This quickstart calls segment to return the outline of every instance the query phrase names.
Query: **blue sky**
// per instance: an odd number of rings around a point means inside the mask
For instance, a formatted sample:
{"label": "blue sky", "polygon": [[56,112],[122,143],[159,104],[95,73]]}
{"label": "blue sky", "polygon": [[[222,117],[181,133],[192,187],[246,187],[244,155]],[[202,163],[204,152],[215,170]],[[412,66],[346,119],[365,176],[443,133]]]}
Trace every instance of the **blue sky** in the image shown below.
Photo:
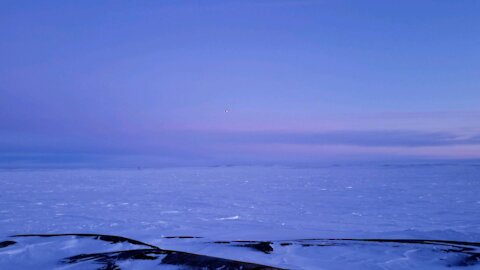
{"label": "blue sky", "polygon": [[6,1],[0,3],[0,147],[3,157],[34,156],[48,161],[52,155],[75,157],[102,155],[111,157],[142,156],[168,161],[225,163],[234,162],[294,162],[322,160],[444,158],[453,159],[480,158],[480,73],[480,3],[476,1],[312,1],[307,0],[249,1]]}

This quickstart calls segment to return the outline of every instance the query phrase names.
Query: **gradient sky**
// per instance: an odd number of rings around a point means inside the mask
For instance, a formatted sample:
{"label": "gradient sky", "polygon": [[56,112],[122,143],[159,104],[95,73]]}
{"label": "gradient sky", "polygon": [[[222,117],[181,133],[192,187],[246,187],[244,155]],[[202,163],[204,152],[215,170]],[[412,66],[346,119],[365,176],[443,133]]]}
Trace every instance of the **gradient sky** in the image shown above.
{"label": "gradient sky", "polygon": [[310,162],[325,160],[372,159],[457,159],[480,158],[480,1],[317,1],[313,0],[201,1],[39,1],[2,0],[0,4],[0,147],[3,162],[29,157],[36,160],[76,161],[102,155],[121,161],[125,157],[146,157],[163,162],[205,163]]}

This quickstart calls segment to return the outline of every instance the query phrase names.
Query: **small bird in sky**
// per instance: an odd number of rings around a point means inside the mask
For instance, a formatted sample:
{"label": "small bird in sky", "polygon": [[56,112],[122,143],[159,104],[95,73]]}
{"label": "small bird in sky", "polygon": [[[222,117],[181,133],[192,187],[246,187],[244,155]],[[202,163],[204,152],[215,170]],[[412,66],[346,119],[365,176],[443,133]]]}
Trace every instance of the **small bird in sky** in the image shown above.
{"label": "small bird in sky", "polygon": [[229,109],[228,108],[224,110],[225,113],[229,113]]}

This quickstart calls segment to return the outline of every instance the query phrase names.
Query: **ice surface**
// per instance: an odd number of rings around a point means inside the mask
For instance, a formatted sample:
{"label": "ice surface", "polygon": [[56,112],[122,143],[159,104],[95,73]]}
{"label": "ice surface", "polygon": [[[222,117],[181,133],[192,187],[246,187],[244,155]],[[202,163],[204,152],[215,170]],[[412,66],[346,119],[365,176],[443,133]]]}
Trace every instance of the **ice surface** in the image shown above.
{"label": "ice surface", "polygon": [[[159,246],[172,244],[162,236],[202,236],[205,241],[234,240],[274,240],[312,238],[421,238],[480,242],[480,167],[470,164],[419,165],[383,166],[376,165],[334,166],[315,168],[260,167],[221,167],[118,170],[107,169],[5,170],[0,171],[0,241],[13,234],[46,233],[95,233],[121,235]],[[386,258],[383,269],[404,269],[402,265],[408,265],[409,258],[419,254],[406,251],[402,257]],[[346,252],[344,261],[353,260],[355,256]],[[300,261],[299,268],[309,268]]]}

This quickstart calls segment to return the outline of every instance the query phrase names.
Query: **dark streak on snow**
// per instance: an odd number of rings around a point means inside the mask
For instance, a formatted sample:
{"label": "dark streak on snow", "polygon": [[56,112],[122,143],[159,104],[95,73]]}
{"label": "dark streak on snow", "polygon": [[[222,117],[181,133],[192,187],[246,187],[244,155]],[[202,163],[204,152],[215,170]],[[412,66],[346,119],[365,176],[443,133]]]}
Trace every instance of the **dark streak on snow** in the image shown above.
{"label": "dark streak on snow", "polygon": [[202,237],[186,236],[166,236],[162,238],[171,239],[193,239],[202,238]]}
{"label": "dark streak on snow", "polygon": [[10,240],[6,241],[0,242],[0,248],[4,248],[15,244],[17,243],[15,241],[11,241]]}
{"label": "dark streak on snow", "polygon": [[272,242],[266,241],[216,241],[212,243],[219,244],[234,244],[234,246],[245,247],[251,248],[260,251],[264,253],[269,254],[274,251],[272,245],[271,247]]}

